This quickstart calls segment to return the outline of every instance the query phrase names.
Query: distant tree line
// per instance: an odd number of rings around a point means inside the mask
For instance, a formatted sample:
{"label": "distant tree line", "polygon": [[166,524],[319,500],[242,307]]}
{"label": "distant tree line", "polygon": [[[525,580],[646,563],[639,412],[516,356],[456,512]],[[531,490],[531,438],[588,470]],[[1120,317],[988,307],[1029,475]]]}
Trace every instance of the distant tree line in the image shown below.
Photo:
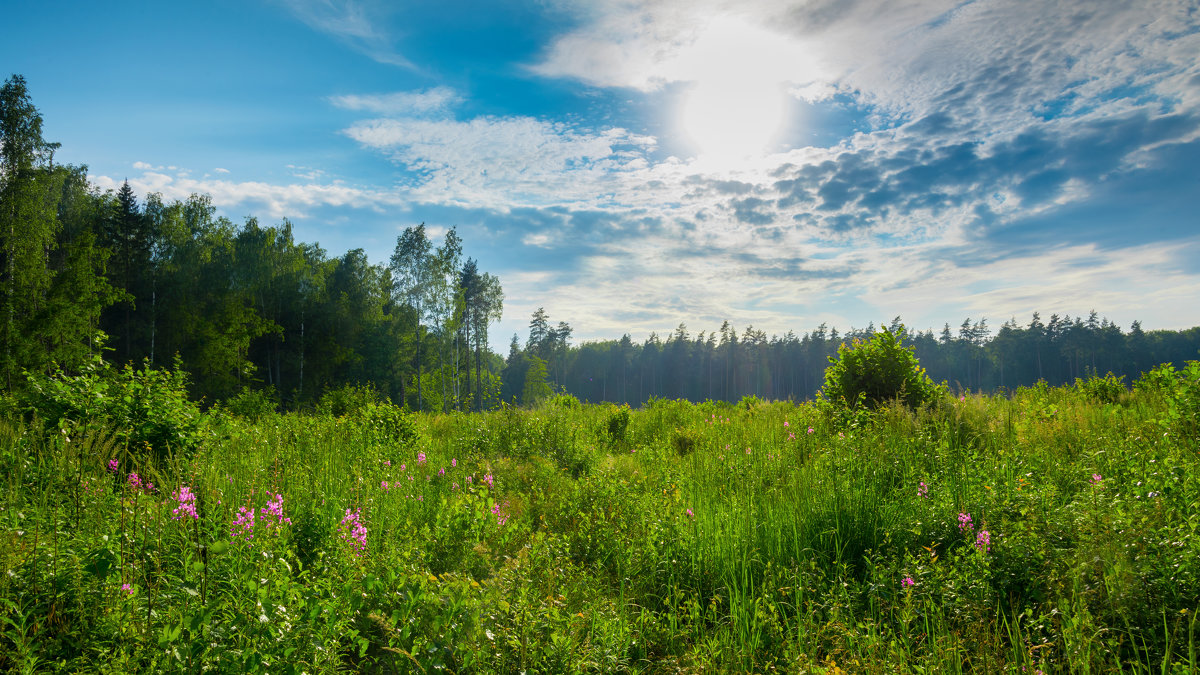
{"label": "distant tree line", "polygon": [[285,403],[302,404],[331,388],[368,383],[382,394],[417,409],[480,409],[499,398],[501,359],[487,350],[489,325],[501,317],[503,294],[499,281],[463,255],[462,241],[452,228],[436,248],[422,225],[407,228],[399,237],[389,265],[371,264],[361,248],[333,258],[317,245],[295,242],[290,222],[264,228],[252,216],[239,226],[217,214],[207,195],[169,202],[152,193],[141,204],[126,181],[117,192],[100,192],[86,181],[86,168],[54,164],[56,145],[42,140],[41,119],[20,76],[12,76],[0,91],[0,384],[6,389],[21,386],[25,373],[47,372],[55,366],[77,373],[99,355],[114,363],[172,367],[176,362],[191,374],[193,394],[213,402],[252,389],[273,391]]}
{"label": "distant tree line", "polygon": [[[802,335],[771,336],[750,326],[739,332],[727,321],[717,331],[692,335],[683,323],[664,339],[653,332],[644,342],[634,343],[628,334],[617,340],[590,341],[570,346],[571,326],[561,322],[553,329],[541,308],[533,316],[524,349],[514,334],[502,379],[504,399],[528,402],[562,390],[583,400],[639,404],[650,397],[735,401],[749,394],[767,399],[812,399],[821,387],[826,367],[840,345],[869,339],[876,329],[873,324],[843,333],[824,324]],[[1070,383],[1091,373],[1125,375],[1127,384],[1157,364],[1171,362],[1180,368],[1186,360],[1200,358],[1200,329],[1144,331],[1136,320],[1127,333],[1092,310],[1086,318],[1052,315],[1045,322],[1037,312],[1025,327],[1010,319],[993,335],[985,320],[964,320],[956,333],[947,323],[939,333],[910,331],[895,317],[888,329],[901,333],[933,381],[946,381],[954,390],[1011,390],[1043,380],[1052,385]]]}
{"label": "distant tree line", "polygon": [[[304,406],[330,389],[366,384],[397,402],[422,410],[483,409],[503,401],[534,402],[562,390],[587,400],[639,403],[651,397],[733,400],[749,395],[772,399],[812,399],[838,346],[871,336],[875,326],[842,334],[824,324],[802,335],[771,336],[750,326],[739,332],[727,321],[717,331],[692,336],[683,323],[664,339],[655,334],[638,344],[629,337],[571,345],[572,327],[565,322],[552,323],[543,308],[533,313],[524,345],[514,334],[506,359],[488,349],[488,327],[502,316],[503,292],[498,279],[463,257],[463,242],[453,228],[436,247],[423,224],[404,229],[387,264],[371,264],[361,248],[333,258],[317,245],[295,242],[290,222],[264,227],[252,216],[239,226],[217,214],[207,195],[169,202],[152,193],[140,203],[127,181],[115,192],[98,190],[87,182],[85,167],[54,164],[56,145],[41,138],[42,118],[28,96],[25,80],[16,74],[0,90],[0,388],[22,387],[27,373],[81,372],[98,357],[122,365],[184,368],[192,377],[192,395],[214,402],[250,391],[268,391],[285,405]],[[1157,364],[1197,358],[1200,330],[1144,331],[1136,321],[1127,333],[1093,311],[1085,318],[1053,315],[1045,322],[1037,313],[1024,328],[1011,319],[993,335],[985,319],[964,321],[957,331],[904,332],[929,376],[957,388],[989,391],[1046,381],[1056,386],[1095,371],[1134,377]],[[901,329],[899,316],[889,328]]]}

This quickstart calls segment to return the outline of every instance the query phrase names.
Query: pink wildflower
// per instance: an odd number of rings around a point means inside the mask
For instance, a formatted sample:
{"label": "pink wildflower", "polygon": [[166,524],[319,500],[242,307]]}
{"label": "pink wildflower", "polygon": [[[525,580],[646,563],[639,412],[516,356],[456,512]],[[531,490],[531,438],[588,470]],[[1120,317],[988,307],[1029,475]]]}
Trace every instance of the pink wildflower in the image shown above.
{"label": "pink wildflower", "polygon": [[917,496],[920,498],[928,498],[928,485],[924,482],[920,482],[918,487]]}
{"label": "pink wildflower", "polygon": [[233,540],[243,538],[247,541],[252,541],[256,515],[255,509],[243,506],[239,510],[238,516],[231,526],[230,533]]}
{"label": "pink wildflower", "polygon": [[483,478],[483,482],[487,484],[489,488],[493,488],[493,481],[494,481],[493,477],[490,473],[485,475]]}
{"label": "pink wildflower", "polygon": [[193,519],[198,519],[198,515],[196,509],[196,496],[188,486],[181,486],[177,492],[173,493],[172,497],[177,501],[177,506],[172,510],[173,515],[171,519],[178,520],[189,516]]}
{"label": "pink wildflower", "polygon": [[339,526],[341,533],[341,539],[350,545],[355,556],[361,556],[365,554],[367,549],[367,530],[361,521],[361,510],[352,510],[348,508]]}
{"label": "pink wildflower", "polygon": [[[283,516],[283,498],[281,494],[276,494],[274,500],[269,499],[267,505],[260,510],[260,515],[264,516],[264,521],[266,516],[273,516],[276,520],[274,524],[279,525],[286,523],[291,524],[291,519]],[[268,527],[273,523],[267,522]]]}
{"label": "pink wildflower", "polygon": [[990,534],[988,530],[981,530],[977,535],[974,547],[983,554],[987,554],[990,546]]}
{"label": "pink wildflower", "polygon": [[910,576],[908,576],[901,580],[901,584],[902,588],[906,589],[915,586],[915,580]]}
{"label": "pink wildflower", "polygon": [[114,458],[109,461],[107,466],[109,471],[115,473],[118,471],[119,464],[118,460]]}
{"label": "pink wildflower", "polygon": [[971,515],[968,513],[960,513],[958,516],[958,526],[963,535],[973,531],[973,521]]}

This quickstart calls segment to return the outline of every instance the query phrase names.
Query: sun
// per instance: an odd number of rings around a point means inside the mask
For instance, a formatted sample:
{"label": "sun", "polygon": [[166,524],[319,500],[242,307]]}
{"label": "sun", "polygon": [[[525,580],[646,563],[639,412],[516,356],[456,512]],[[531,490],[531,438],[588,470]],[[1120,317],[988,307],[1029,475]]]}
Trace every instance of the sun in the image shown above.
{"label": "sun", "polygon": [[784,130],[787,120],[787,93],[784,85],[789,78],[787,72],[797,61],[797,45],[789,42],[759,26],[734,19],[713,21],[682,56],[681,63],[693,83],[681,100],[678,124],[695,150],[697,160],[718,163],[733,163],[762,156],[769,152]]}
{"label": "sun", "polygon": [[698,158],[717,161],[734,161],[761,156],[769,150],[771,142],[778,137],[785,119],[785,99],[777,84],[770,83],[711,80],[698,82],[687,95],[682,107],[681,124],[684,131],[698,152]]}

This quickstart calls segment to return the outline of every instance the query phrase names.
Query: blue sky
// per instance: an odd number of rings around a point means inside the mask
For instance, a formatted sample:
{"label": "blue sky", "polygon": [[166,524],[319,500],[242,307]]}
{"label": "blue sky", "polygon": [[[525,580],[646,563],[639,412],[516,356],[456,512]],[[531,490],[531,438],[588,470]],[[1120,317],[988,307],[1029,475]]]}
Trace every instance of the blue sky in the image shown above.
{"label": "blue sky", "polygon": [[56,3],[53,13],[27,2],[5,10],[10,29],[0,47],[4,75],[22,73],[45,120],[44,136],[62,144],[58,161],[87,165],[94,185],[111,190],[127,178],[138,193],[178,198],[202,191],[231,219],[292,220],[299,240],[319,243],[334,256],[361,247],[374,262],[385,262],[403,228],[423,222],[436,236],[456,225],[471,256],[505,288],[505,319],[491,333],[499,351],[541,305],[553,320],[571,323],[577,340],[665,334],[683,321],[693,333],[730,322],[775,333],[804,332],[824,322],[844,330],[901,317],[919,330],[971,318],[1028,323],[1032,311],[1083,314],[1094,308],[1126,328],[1137,318],[1149,329],[1200,326],[1200,4],[1182,1],[1110,2],[775,0],[587,0],[355,2],[343,0],[218,1],[201,3]]}

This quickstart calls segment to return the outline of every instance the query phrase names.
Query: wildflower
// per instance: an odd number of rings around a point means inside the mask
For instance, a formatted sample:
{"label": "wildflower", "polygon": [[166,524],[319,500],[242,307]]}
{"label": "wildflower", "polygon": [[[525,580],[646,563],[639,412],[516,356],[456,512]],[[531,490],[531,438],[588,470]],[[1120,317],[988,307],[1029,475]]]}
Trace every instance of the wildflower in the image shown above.
{"label": "wildflower", "polygon": [[974,546],[977,550],[984,554],[988,552],[990,545],[990,535],[988,530],[981,530],[976,537],[976,540]]}
{"label": "wildflower", "polygon": [[810,426],[809,428],[808,426],[807,433],[810,434],[810,435],[814,433],[814,428]]}
{"label": "wildflower", "polygon": [[[286,522],[290,525],[291,519],[283,516],[283,498],[281,494],[276,494],[274,500],[269,499],[267,505],[259,511],[261,516],[272,516],[276,518],[275,524],[280,525]],[[268,522],[268,527],[272,524]]]}
{"label": "wildflower", "polygon": [[493,488],[493,481],[494,481],[493,477],[490,473],[485,475],[483,478],[483,482],[487,484],[489,488]]}
{"label": "wildflower", "polygon": [[440,476],[444,476],[446,472],[444,467],[443,467],[439,469],[438,475]]}
{"label": "wildflower", "polygon": [[1092,475],[1091,483],[1094,485],[1100,484],[1102,480],[1102,475],[1097,473]]}
{"label": "wildflower", "polygon": [[233,540],[243,538],[247,541],[253,540],[253,532],[255,523],[256,513],[254,509],[243,506],[239,508],[238,516],[231,526],[230,533]]}
{"label": "wildflower", "polygon": [[685,514],[686,512],[686,516],[690,519],[694,519],[695,515],[692,509],[691,508],[687,508]]}
{"label": "wildflower", "polygon": [[118,471],[119,464],[118,460],[114,458],[109,461],[107,466],[109,471],[115,473]]}
{"label": "wildflower", "polygon": [[793,432],[788,434],[788,440],[795,440],[795,433]]}
{"label": "wildflower", "polygon": [[451,466],[453,467],[457,467],[457,462],[456,458],[452,458],[451,462]]}
{"label": "wildflower", "polygon": [[426,454],[421,450],[418,454],[417,461],[418,465],[424,465],[426,462]]}
{"label": "wildflower", "polygon": [[789,422],[785,420],[785,421],[783,424],[784,428],[789,427]]}
{"label": "wildflower", "polygon": [[134,590],[130,583],[125,583],[121,586],[121,590],[132,596],[134,594]]}
{"label": "wildflower", "polygon": [[385,460],[384,464],[386,465],[384,466],[391,466],[392,462],[389,460]]}
{"label": "wildflower", "polygon": [[381,481],[381,489],[385,491],[389,490],[389,486],[388,481],[384,480],[386,481]]}
{"label": "wildflower", "polygon": [[901,584],[902,588],[906,589],[915,586],[915,580],[910,576],[908,576],[901,580]]}
{"label": "wildflower", "polygon": [[179,490],[171,495],[177,502],[177,506],[172,510],[173,515],[171,519],[178,520],[189,516],[193,519],[198,519],[198,515],[196,509],[196,496],[188,486],[181,486]]}
{"label": "wildflower", "polygon": [[472,484],[473,482],[473,475],[468,475],[465,480],[467,484]]}
{"label": "wildflower", "polygon": [[491,513],[496,517],[498,526],[503,526],[507,521],[509,517],[508,515],[503,513],[501,505],[496,502],[491,509]]}
{"label": "wildflower", "polygon": [[140,478],[136,472],[131,472],[127,477],[127,485],[131,488],[136,490],[142,488],[142,483]]}
{"label": "wildflower", "polygon": [[958,518],[959,528],[962,533],[966,534],[973,531],[973,523],[971,515],[968,513],[959,513]]}
{"label": "wildflower", "polygon": [[353,510],[347,508],[344,516],[339,526],[341,533],[341,539],[349,544],[353,550],[355,556],[361,556],[366,553],[367,545],[367,530],[361,521],[361,513],[359,509]]}
{"label": "wildflower", "polygon": [[402,463],[399,468],[402,472],[406,470],[406,464]]}
{"label": "wildflower", "polygon": [[924,482],[920,482],[918,488],[917,494],[919,498],[928,498],[928,485]]}
{"label": "wildflower", "polygon": [[751,448],[749,447],[747,447],[744,453],[748,455],[751,454]]}

